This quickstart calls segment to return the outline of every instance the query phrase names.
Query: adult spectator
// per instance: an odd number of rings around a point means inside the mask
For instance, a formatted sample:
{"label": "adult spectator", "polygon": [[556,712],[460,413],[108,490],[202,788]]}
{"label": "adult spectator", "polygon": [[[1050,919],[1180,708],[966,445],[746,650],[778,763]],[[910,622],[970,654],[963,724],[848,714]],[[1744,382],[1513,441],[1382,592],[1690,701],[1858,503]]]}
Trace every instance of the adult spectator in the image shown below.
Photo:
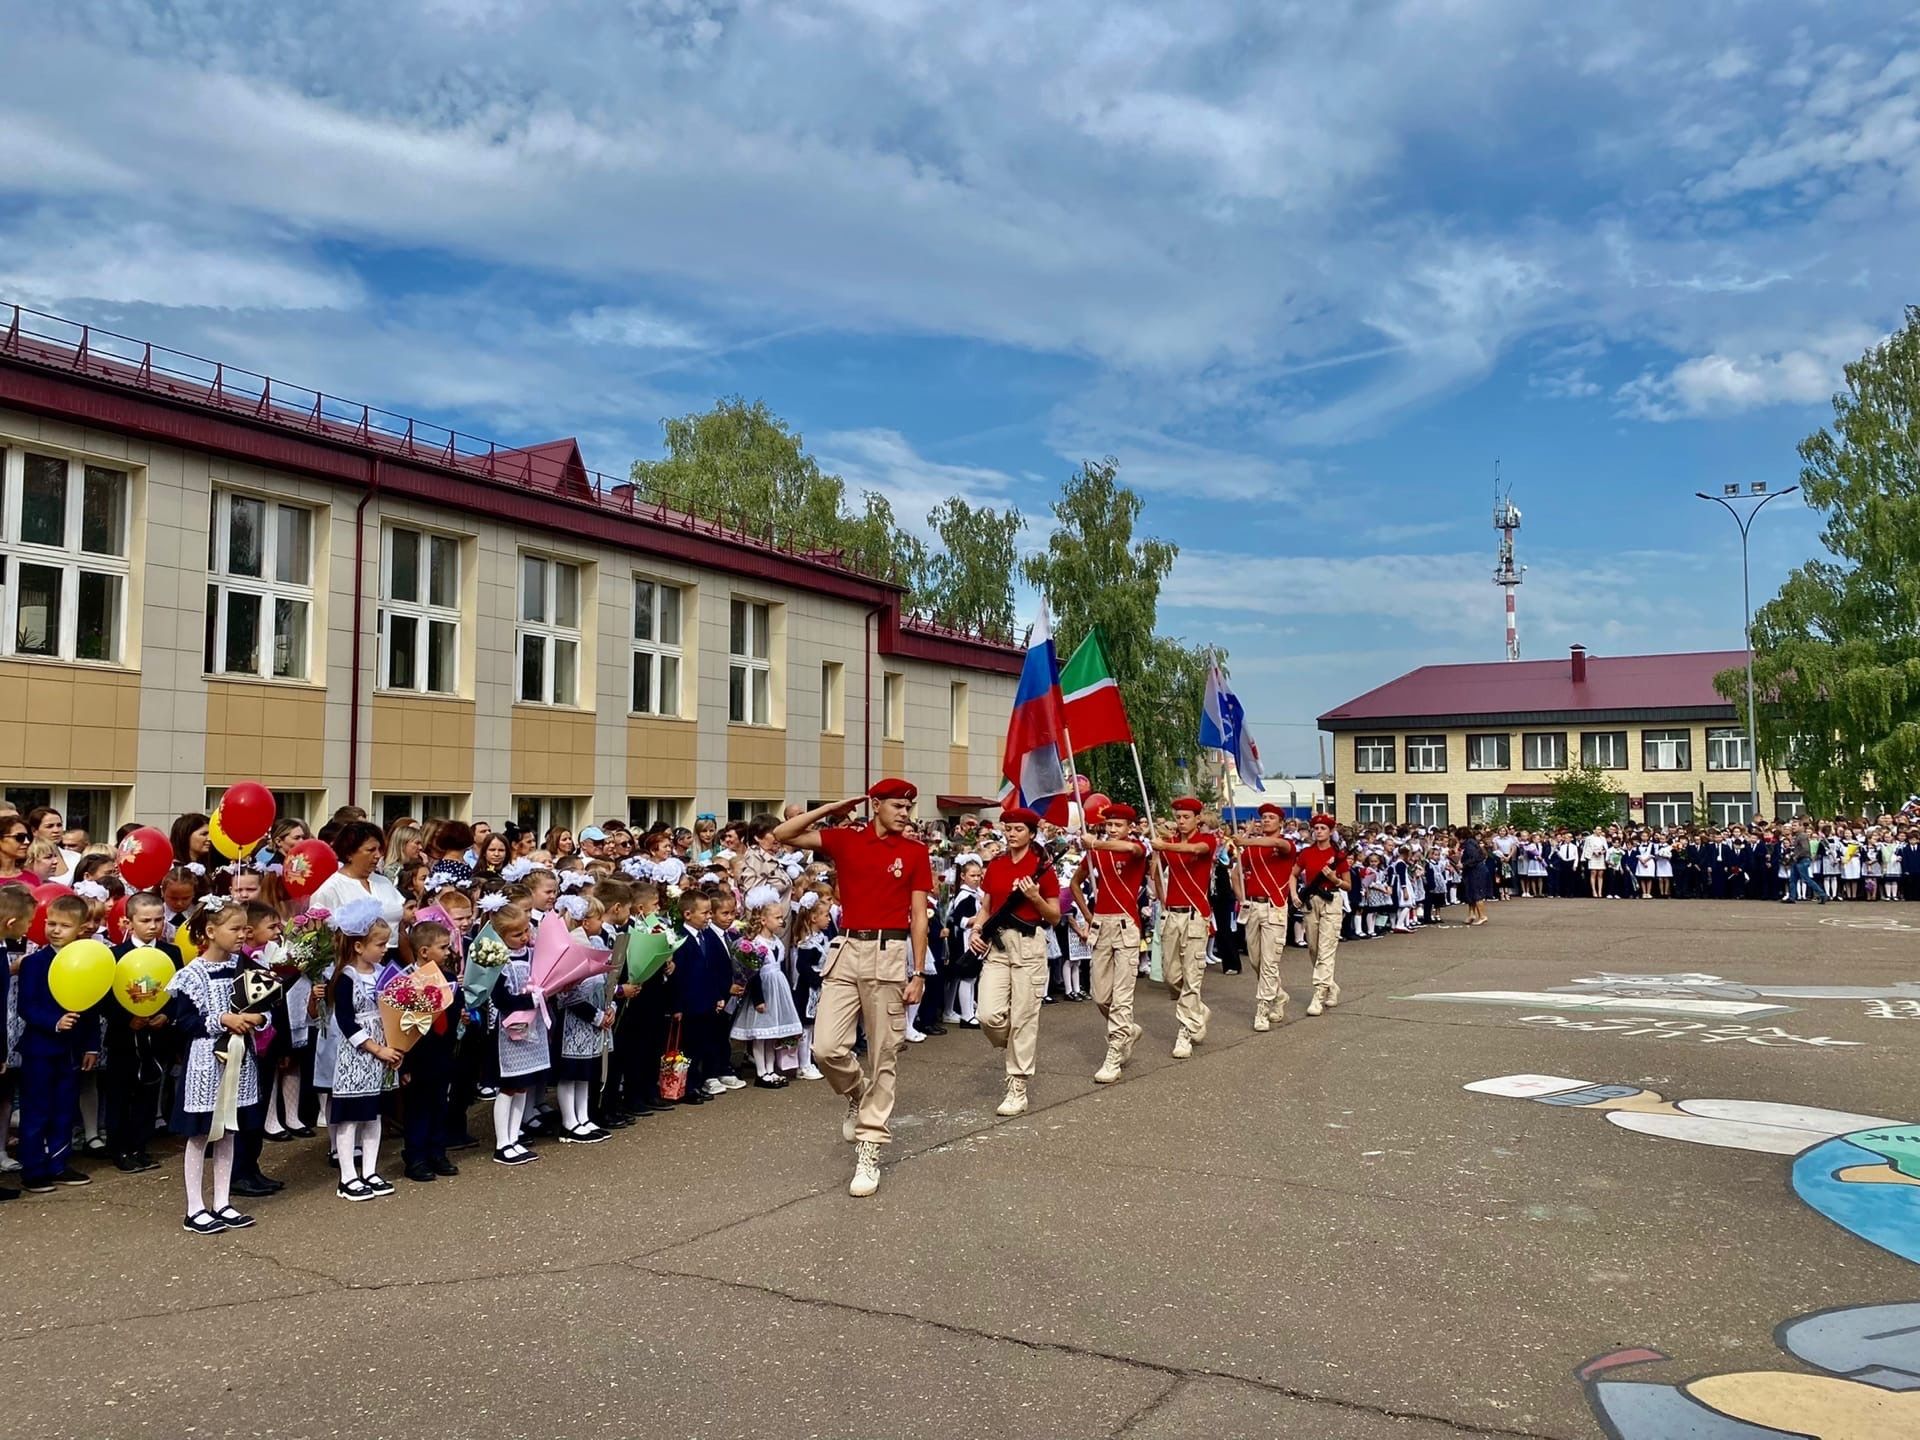
{"label": "adult spectator", "polygon": [[170,838],[175,864],[180,866],[199,865],[205,871],[210,871],[223,859],[213,851],[208,831],[209,817],[204,813],[190,812],[177,817],[170,830]]}
{"label": "adult spectator", "polygon": [[0,812],[0,883],[18,883],[31,885],[35,882],[26,865],[31,839],[31,833],[24,818],[16,812]]}
{"label": "adult spectator", "polygon": [[364,820],[345,822],[336,830],[332,843],[340,868],[314,892],[312,905],[334,913],[353,901],[368,898],[377,899],[396,946],[405,903],[395,883],[379,871],[384,849],[380,828]]}
{"label": "adult spectator", "polygon": [[405,867],[423,859],[423,832],[420,826],[409,822],[396,825],[387,836],[384,860],[380,871],[396,883]]}

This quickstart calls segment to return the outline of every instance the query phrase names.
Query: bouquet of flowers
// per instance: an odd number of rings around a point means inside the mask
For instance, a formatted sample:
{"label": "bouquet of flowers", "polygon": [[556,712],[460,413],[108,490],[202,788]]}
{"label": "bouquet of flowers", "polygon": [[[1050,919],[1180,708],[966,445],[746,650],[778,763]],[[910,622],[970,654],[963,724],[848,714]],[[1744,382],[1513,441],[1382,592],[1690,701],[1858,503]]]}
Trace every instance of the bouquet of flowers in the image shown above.
{"label": "bouquet of flowers", "polygon": [[404,1053],[433,1028],[436,1017],[452,1002],[453,989],[435,964],[417,965],[396,974],[379,989],[378,998],[385,1044]]}
{"label": "bouquet of flowers", "polygon": [[501,972],[509,961],[511,953],[490,925],[483,928],[470,947],[462,983],[462,997],[469,1008],[476,1008],[487,1002]]}
{"label": "bouquet of flowers", "polygon": [[676,1019],[671,1024],[666,1048],[661,1061],[658,1080],[659,1094],[665,1102],[679,1101],[685,1097],[690,1060],[680,1049],[680,1022]]}
{"label": "bouquet of flowers", "polygon": [[286,960],[296,966],[301,974],[315,984],[322,983],[335,964],[337,953],[335,934],[331,926],[328,910],[315,908],[301,913],[288,923],[281,939]]}

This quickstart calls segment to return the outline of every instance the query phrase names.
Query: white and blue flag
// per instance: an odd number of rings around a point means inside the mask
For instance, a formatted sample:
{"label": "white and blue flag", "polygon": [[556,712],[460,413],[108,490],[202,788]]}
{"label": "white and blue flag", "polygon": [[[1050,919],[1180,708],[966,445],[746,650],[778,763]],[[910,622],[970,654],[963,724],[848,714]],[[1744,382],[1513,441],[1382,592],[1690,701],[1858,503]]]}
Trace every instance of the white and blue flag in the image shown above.
{"label": "white and blue flag", "polygon": [[1198,743],[1201,747],[1224,751],[1232,758],[1241,779],[1264,794],[1263,775],[1257,745],[1246,725],[1244,710],[1217,664],[1209,667],[1199,728]]}

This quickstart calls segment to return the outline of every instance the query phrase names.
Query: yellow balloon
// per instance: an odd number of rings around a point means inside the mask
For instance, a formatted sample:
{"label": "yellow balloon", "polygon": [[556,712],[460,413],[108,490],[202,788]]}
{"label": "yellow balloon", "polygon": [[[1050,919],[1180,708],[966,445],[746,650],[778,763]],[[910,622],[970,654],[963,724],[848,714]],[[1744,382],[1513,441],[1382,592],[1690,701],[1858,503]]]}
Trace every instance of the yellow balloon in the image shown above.
{"label": "yellow balloon", "polygon": [[98,940],[84,939],[70,942],[55,955],[48,974],[49,988],[56,1003],[68,1012],[84,1012],[102,1000],[114,984],[115,958],[107,945]]}
{"label": "yellow balloon", "polygon": [[216,852],[229,860],[237,860],[242,853],[241,847],[226,834],[222,828],[220,813],[217,808],[208,819],[208,830],[209,840]]}
{"label": "yellow balloon", "polygon": [[166,985],[174,973],[174,965],[163,953],[153,947],[137,947],[118,959],[114,973],[113,992],[121,1005],[135,1016],[150,1016],[159,1012],[167,1003]]}
{"label": "yellow balloon", "polygon": [[197,957],[199,951],[191,938],[186,924],[182,923],[177,929],[172,939],[172,943],[181,956],[182,965],[189,963]]}

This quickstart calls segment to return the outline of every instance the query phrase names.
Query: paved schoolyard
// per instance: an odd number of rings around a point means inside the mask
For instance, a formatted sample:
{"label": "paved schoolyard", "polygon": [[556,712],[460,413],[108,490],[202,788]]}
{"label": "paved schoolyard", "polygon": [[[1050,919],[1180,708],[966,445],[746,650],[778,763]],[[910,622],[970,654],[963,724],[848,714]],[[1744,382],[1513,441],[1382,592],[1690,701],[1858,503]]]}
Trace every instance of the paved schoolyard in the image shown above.
{"label": "paved schoolyard", "polygon": [[[599,1148],[545,1147],[540,1164],[508,1171],[467,1150],[461,1176],[357,1207],[335,1200],[319,1149],[267,1150],[290,1190],[256,1206],[257,1228],[209,1240],[181,1234],[177,1157],[161,1169],[0,1209],[0,1413],[19,1436],[269,1436],[1072,1437],[1295,1436],[1350,1440],[1603,1434],[1575,1367],[1637,1349],[1598,1379],[1649,1382],[1619,1402],[1623,1435],[1655,1388],[1730,1371],[1812,1373],[1774,1338],[1776,1325],[1813,1311],[1920,1299],[1920,1268],[1826,1218],[1789,1188],[1790,1155],[1676,1139],[1696,1122],[1642,1097],[1644,1133],[1582,1106],[1467,1092],[1466,1083],[1524,1073],[1649,1090],[1670,1101],[1761,1101],[1920,1120],[1920,1027],[1897,987],[1920,978],[1920,907],[1532,901],[1495,906],[1492,923],[1342,947],[1343,1005],[1327,1017],[1251,1033],[1252,976],[1208,976],[1213,1033],[1190,1062],[1171,1060],[1171,1005],[1142,982],[1143,1046],[1119,1087],[1091,1085],[1103,1044],[1092,1005],[1046,1007],[1032,1113],[998,1122],[999,1067],[982,1036],[957,1030],[904,1056],[898,1134],[876,1200],[848,1200],[839,1104],[822,1084],[740,1093],[701,1109],[648,1118]],[[1740,990],[1690,983],[1581,998],[1555,989],[1602,974],[1717,974]],[[1894,992],[1820,999],[1750,993],[1810,983]],[[1796,1404],[1802,1392],[1759,1385],[1753,1407]],[[1303,952],[1289,951],[1287,986],[1305,991]],[[1518,992],[1511,1002],[1400,997]],[[1647,1437],[1749,1433],[1648,1428]],[[1906,1186],[1855,1187],[1904,1200]]]}

